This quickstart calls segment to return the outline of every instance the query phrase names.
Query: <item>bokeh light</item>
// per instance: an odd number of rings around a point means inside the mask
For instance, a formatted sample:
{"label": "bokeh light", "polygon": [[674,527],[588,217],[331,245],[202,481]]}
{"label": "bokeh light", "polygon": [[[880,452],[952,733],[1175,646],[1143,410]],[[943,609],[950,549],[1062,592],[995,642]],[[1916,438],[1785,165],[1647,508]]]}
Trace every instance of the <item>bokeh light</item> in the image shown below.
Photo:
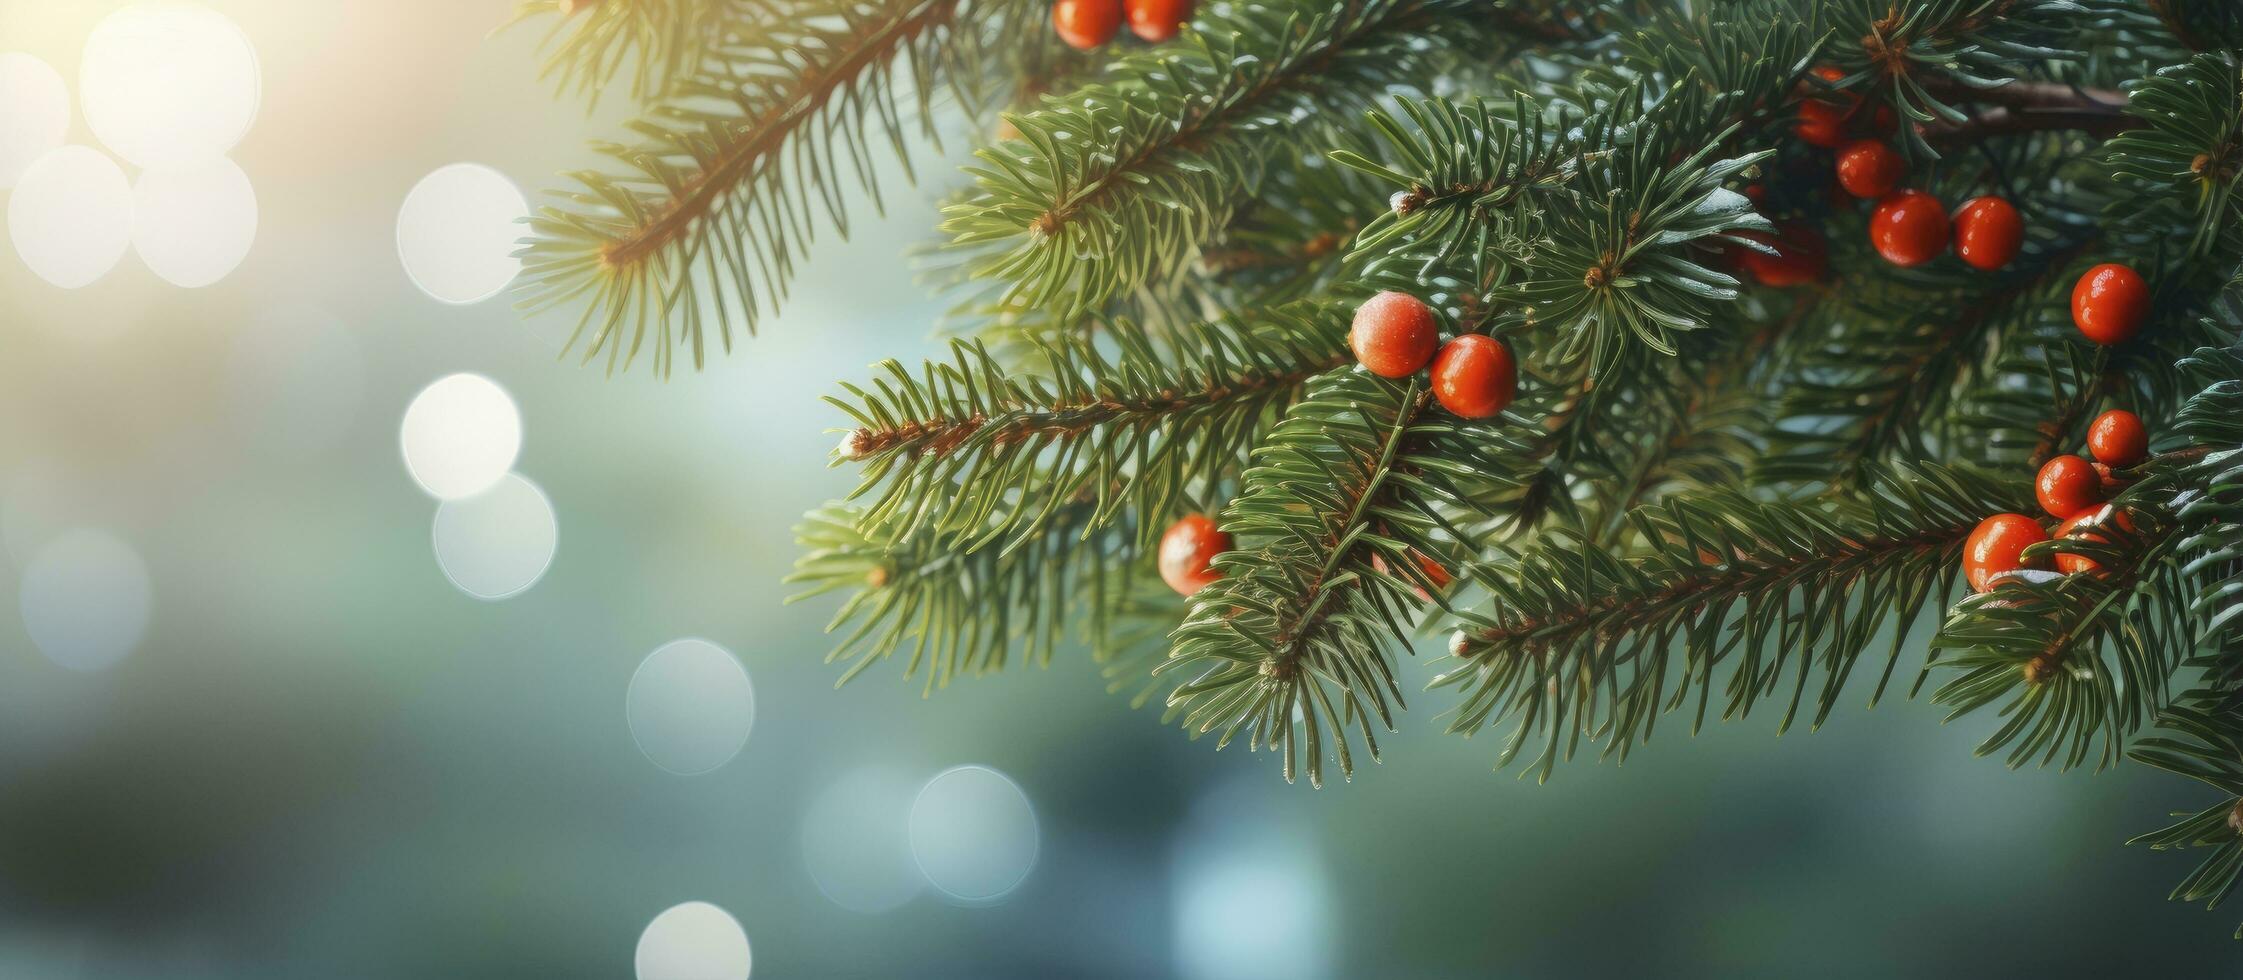
{"label": "bokeh light", "polygon": [[727,911],[708,902],[687,902],[665,910],[648,924],[641,936],[634,956],[636,980],[747,980],[752,970],[752,953],[746,933]]}
{"label": "bokeh light", "polygon": [[1038,820],[1024,792],[1007,776],[986,766],[966,765],[943,771],[927,782],[914,801],[909,814],[908,829],[911,852],[926,881],[946,897],[962,904],[989,904],[1002,899],[1024,881],[1036,863],[1040,846]]}
{"label": "bokeh light", "polygon": [[475,495],[493,486],[511,470],[522,446],[522,426],[518,408],[505,390],[485,376],[459,372],[430,384],[412,400],[402,420],[400,440],[405,463],[414,480],[431,495],[446,501]]}
{"label": "bokeh light", "polygon": [[88,36],[79,72],[80,96],[88,126],[107,148],[135,165],[152,168],[194,164],[224,154],[239,142],[254,120],[261,100],[258,59],[248,37],[226,16],[199,4],[166,0],[131,4],[103,19]]}
{"label": "bokeh light", "polygon": [[1271,805],[1265,787],[1241,781],[1219,788],[1193,807],[1185,824],[1189,835],[1177,846],[1172,863],[1174,898],[1171,906],[1177,970],[1185,980],[1315,980],[1332,975],[1337,953],[1333,937],[1341,931],[1331,886],[1311,833],[1282,816],[1284,808]]}
{"label": "bokeh light", "polygon": [[548,569],[557,547],[557,523],[549,499],[535,484],[517,474],[508,474],[492,487],[474,496],[442,502],[435,515],[432,537],[435,556],[441,570],[460,590],[479,599],[496,600],[519,594],[534,585]]}
{"label": "bokeh light", "polygon": [[519,222],[529,213],[526,198],[513,182],[497,171],[477,163],[454,163],[431,172],[410,190],[398,212],[397,243],[401,262],[412,281],[431,297],[450,304],[467,304],[484,300],[504,289],[520,271],[521,263],[512,253],[526,229]]}
{"label": "bokeh light", "polygon": [[903,905],[917,895],[924,884],[911,854],[907,836],[907,817],[920,784],[899,771],[875,767],[850,770],[820,792],[805,812],[802,839],[805,867],[821,893],[841,908],[863,913],[879,913]]}
{"label": "bokeh light", "polygon": [[58,287],[73,289],[89,285],[111,271],[131,243],[133,220],[133,192],[121,168],[108,157],[86,146],[68,145],[43,154],[22,174],[8,200],[8,231],[18,255],[35,274]]}
{"label": "bokeh light", "polygon": [[55,663],[74,670],[95,671],[111,667],[131,653],[143,639],[151,611],[151,585],[146,564],[135,548],[108,531],[82,528],[66,531],[40,549],[25,568],[19,589],[22,621],[35,646]]}
{"label": "bokeh light", "polygon": [[254,317],[235,337],[228,363],[228,391],[238,420],[236,428],[259,446],[284,456],[305,457],[332,446],[356,419],[364,397],[366,366],[362,347],[350,329],[328,310],[308,304],[288,304]]}
{"label": "bokeh light", "polygon": [[43,60],[23,52],[0,52],[0,153],[0,191],[12,187],[35,160],[62,145],[70,120],[69,96],[63,77]]}
{"label": "bokeh light", "polygon": [[246,256],[254,240],[258,222],[257,200],[249,178],[235,163],[221,156],[198,163],[144,171],[134,185],[133,246],[143,261],[158,276],[175,285],[192,289],[213,284],[234,270]]}
{"label": "bokeh light", "polygon": [[670,642],[648,655],[633,674],[626,692],[626,722],[635,741],[651,763],[673,774],[692,775],[713,771],[731,760],[746,742],[756,713],[753,685],[743,665],[727,650],[705,639],[689,638]]}

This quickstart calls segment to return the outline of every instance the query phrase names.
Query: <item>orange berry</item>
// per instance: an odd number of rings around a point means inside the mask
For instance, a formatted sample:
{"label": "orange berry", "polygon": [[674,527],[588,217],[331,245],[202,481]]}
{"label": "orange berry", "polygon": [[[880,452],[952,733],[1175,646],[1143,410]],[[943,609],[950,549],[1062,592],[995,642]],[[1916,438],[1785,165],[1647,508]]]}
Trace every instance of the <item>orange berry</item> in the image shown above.
{"label": "orange berry", "polygon": [[1847,144],[1838,152],[1836,162],[1837,179],[1846,192],[1858,198],[1872,199],[1882,197],[1894,189],[1907,172],[1907,166],[1900,154],[1884,141],[1875,139],[1860,139]]}
{"label": "orange berry", "polygon": [[1993,576],[2027,567],[2020,554],[2029,545],[2049,539],[2037,521],[2020,514],[2004,513],[1985,518],[1966,539],[1963,561],[1965,576],[1974,591],[1984,592],[1993,586]]}
{"label": "orange berry", "polygon": [[1738,236],[1773,247],[1778,254],[1770,255],[1751,250],[1738,249],[1737,264],[1763,285],[1780,288],[1810,283],[1820,279],[1827,267],[1827,248],[1819,232],[1809,225],[1796,222],[1785,222],[1777,225],[1775,235],[1755,231],[1741,232]]}
{"label": "orange berry", "polygon": [[1087,50],[1099,47],[1110,41],[1118,31],[1123,21],[1123,0],[1056,0],[1052,7],[1052,19],[1055,30],[1063,41],[1074,48]]}
{"label": "orange berry", "polygon": [[1948,247],[1950,231],[1948,218],[1940,202],[1930,194],[1913,190],[1905,190],[1889,195],[1879,202],[1870,219],[1869,232],[1872,245],[1886,260],[1903,267],[1919,266],[1935,258]]}
{"label": "orange berry", "polygon": [[1481,419],[1499,414],[1515,397],[1517,385],[1517,367],[1510,349],[1500,341],[1481,334],[1466,334],[1453,339],[1441,348],[1432,363],[1431,384],[1435,398],[1443,408],[1462,418]]}
{"label": "orange berry", "polygon": [[1363,366],[1374,374],[1390,378],[1406,377],[1424,368],[1433,355],[1438,344],[1438,326],[1431,308],[1416,297],[1393,291],[1383,291],[1363,303],[1354,313],[1349,336],[1350,348]]}
{"label": "orange berry", "polygon": [[1194,13],[1195,0],[1125,0],[1127,22],[1132,32],[1143,40],[1157,43],[1176,37],[1182,25],[1190,20]]}
{"label": "orange berry", "polygon": [[1158,552],[1158,567],[1163,580],[1179,594],[1188,596],[1220,578],[1220,573],[1210,568],[1213,557],[1231,548],[1232,536],[1218,529],[1211,519],[1201,514],[1189,514],[1175,522],[1163,535]]}
{"label": "orange berry", "polygon": [[2140,275],[2128,266],[2105,262],[2090,269],[2075,284],[2071,301],[2074,324],[2081,333],[2097,344],[2109,346],[2124,342],[2136,333],[2147,321],[2151,306],[2148,287]]}
{"label": "orange berry", "polygon": [[2078,456],[2066,454],[2053,457],[2042,466],[2036,477],[2036,499],[2048,514],[2061,520],[2070,518],[2100,502],[2102,494],[2101,480],[2090,463]]}
{"label": "orange berry", "polygon": [[2019,253],[2024,233],[2024,222],[2015,207],[2001,197],[1988,195],[1972,199],[1959,208],[1953,221],[1955,251],[1964,262],[1978,269],[1990,271],[2003,267]]}
{"label": "orange berry", "polygon": [[2115,468],[2131,467],[2148,459],[2148,439],[2145,427],[2140,418],[2132,412],[2114,409],[2103,413],[2091,423],[2088,434],[2088,448],[2098,461]]}

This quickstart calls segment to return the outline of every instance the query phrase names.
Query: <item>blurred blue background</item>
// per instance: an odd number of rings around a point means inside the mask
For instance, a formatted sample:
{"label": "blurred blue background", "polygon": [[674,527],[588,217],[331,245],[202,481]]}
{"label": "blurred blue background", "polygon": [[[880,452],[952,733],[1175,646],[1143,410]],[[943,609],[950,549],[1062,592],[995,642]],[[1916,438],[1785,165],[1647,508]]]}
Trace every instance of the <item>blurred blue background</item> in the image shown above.
{"label": "blurred blue background", "polygon": [[[756,977],[1353,977],[2223,975],[2235,961],[2231,919],[2158,902],[2192,859],[2119,846],[2206,793],[2155,773],[2012,772],[1968,752],[1991,718],[1946,726],[1921,702],[1839,711],[1824,732],[1775,738],[1772,713],[1689,737],[1680,717],[1628,766],[1566,765],[1548,787],[1490,771],[1499,740],[1440,736],[1441,695],[1414,696],[1382,763],[1321,791],[1283,784],[1272,758],[1195,742],[1112,696],[1081,657],[960,683],[930,697],[886,667],[837,693],[821,629],[835,601],[782,605],[797,515],[849,489],[852,474],[825,465],[841,417],[816,399],[881,358],[926,356],[938,307],[913,280],[903,250],[928,239],[952,171],[925,151],[917,190],[892,179],[886,218],[861,211],[852,242],[823,237],[782,316],[707,370],[662,383],[642,368],[609,376],[556,358],[567,317],[520,322],[501,299],[447,307],[420,292],[401,268],[394,234],[400,200],[424,174],[458,160],[489,164],[532,193],[592,159],[584,140],[619,135],[624,99],[591,114],[535,79],[540,25],[501,32],[507,0],[214,2],[256,45],[263,105],[232,157],[255,183],[260,219],[248,258],[220,283],[191,291],[162,282],[131,255],[87,288],[58,290],[0,250],[0,591],[14,599],[41,549],[82,527],[114,535],[146,563],[151,610],[145,634],[120,663],[94,672],[65,668],[30,640],[27,600],[0,603],[0,978],[630,976],[642,932],[665,908],[700,900],[726,909],[750,938]],[[516,469],[541,485],[557,516],[558,553],[534,588],[497,603],[462,595],[431,557],[432,501],[400,464],[399,420],[416,391],[461,370],[495,379],[519,404],[525,437]],[[680,777],[649,762],[625,721],[625,688],[649,652],[687,636],[729,649],[754,681],[756,719],[742,751],[714,772]],[[1018,787],[1034,818],[973,827],[991,860],[1036,856],[1020,885],[993,901],[970,902],[919,881],[899,840],[916,787],[955,765],[990,766]],[[38,56],[74,83],[86,33],[121,3],[0,0],[0,49]],[[78,117],[69,142],[95,144]]]}

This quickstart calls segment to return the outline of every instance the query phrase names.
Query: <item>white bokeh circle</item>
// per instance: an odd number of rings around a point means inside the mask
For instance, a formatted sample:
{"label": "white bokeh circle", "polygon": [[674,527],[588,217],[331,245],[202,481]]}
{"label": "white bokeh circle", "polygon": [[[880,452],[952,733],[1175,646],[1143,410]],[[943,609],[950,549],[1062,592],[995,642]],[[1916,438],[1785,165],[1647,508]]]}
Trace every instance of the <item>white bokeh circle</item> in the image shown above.
{"label": "white bokeh circle", "polygon": [[914,859],[928,883],[952,901],[972,905],[989,904],[1001,900],[1023,882],[1036,864],[1040,845],[1037,817],[1024,792],[1007,776],[986,766],[970,765],[948,769],[929,780],[913,801],[908,820],[908,837]]}
{"label": "white bokeh circle", "polygon": [[68,90],[62,76],[44,61],[26,52],[0,52],[0,190],[11,188],[35,160],[62,145],[71,118]]}
{"label": "white bokeh circle", "polygon": [[39,549],[25,568],[19,588],[21,619],[35,646],[53,662],[75,671],[97,671],[113,666],[132,652],[144,638],[152,603],[152,590],[146,563],[132,546],[108,531],[80,528],[65,531]]}
{"label": "white bokeh circle", "polygon": [[512,470],[522,445],[522,424],[518,408],[504,389],[485,376],[460,372],[440,379],[421,391],[408,406],[400,427],[401,450],[409,473],[422,488],[439,499],[449,500],[472,496],[492,487]]}
{"label": "white bokeh circle", "polygon": [[435,299],[449,304],[470,304],[489,298],[504,289],[520,271],[521,261],[512,255],[526,228],[520,223],[529,213],[526,197],[510,179],[487,165],[456,162],[429,173],[410,190],[399,209],[396,233],[399,257],[407,274],[418,287]]}
{"label": "white bokeh circle", "polygon": [[227,16],[202,5],[178,0],[134,3],[106,16],[88,35],[79,71],[80,100],[89,127],[105,147],[136,166],[154,168],[194,164],[229,152],[247,132],[258,111],[261,93],[258,59],[249,38]]}
{"label": "white bokeh circle", "polygon": [[633,956],[636,980],[748,980],[752,971],[752,951],[744,930],[727,911],[710,903],[695,901],[672,906],[654,918],[643,931]]}
{"label": "white bokeh circle", "polygon": [[550,565],[557,547],[557,521],[550,501],[538,486],[517,474],[508,474],[492,487],[474,496],[444,501],[437,510],[431,535],[437,564],[450,581],[468,595],[487,601],[507,598],[527,590],[541,578]]}
{"label": "white bokeh circle", "polygon": [[626,690],[626,723],[636,743],[649,760],[664,770],[679,775],[694,775],[720,768],[740,751],[752,728],[755,712],[753,684],[743,665],[727,650],[705,639],[687,638],[668,643],[649,654],[635,671]]}
{"label": "white bokeh circle", "polygon": [[901,906],[919,893],[925,884],[912,858],[907,835],[908,814],[920,784],[901,772],[868,766],[849,771],[828,785],[811,803],[803,816],[802,845],[805,867],[821,894],[842,908],[861,913],[878,913]]}
{"label": "white bokeh circle", "polygon": [[68,145],[41,155],[21,176],[8,199],[8,223],[11,240],[19,256],[36,275],[54,285],[68,289],[82,288],[109,273],[130,245],[133,225],[133,192],[121,168],[108,157],[86,146]]}
{"label": "white bokeh circle", "polygon": [[254,240],[258,222],[258,203],[249,178],[235,163],[221,156],[198,163],[144,171],[134,184],[133,246],[143,261],[158,276],[179,287],[196,288],[213,284],[232,272],[246,256]]}

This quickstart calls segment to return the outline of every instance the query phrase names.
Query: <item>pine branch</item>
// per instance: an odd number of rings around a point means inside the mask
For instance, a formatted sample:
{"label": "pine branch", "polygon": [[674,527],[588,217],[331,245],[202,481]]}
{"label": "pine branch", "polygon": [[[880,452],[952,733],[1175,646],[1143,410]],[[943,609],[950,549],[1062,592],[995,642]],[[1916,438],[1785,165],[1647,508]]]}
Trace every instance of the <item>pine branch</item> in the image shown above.
{"label": "pine branch", "polygon": [[1193,595],[1190,612],[1173,637],[1174,648],[1159,673],[1186,678],[1169,696],[1170,714],[1196,736],[1218,731],[1221,746],[1244,733],[1251,747],[1284,751],[1286,777],[1295,778],[1304,760],[1311,783],[1321,785],[1327,749],[1345,775],[1354,769],[1351,727],[1376,760],[1374,721],[1389,728],[1401,698],[1389,645],[1404,638],[1403,620],[1423,603],[1411,590],[1428,586],[1417,555],[1454,568],[1461,535],[1450,515],[1469,512],[1500,466],[1484,443],[1493,424],[1466,422],[1429,408],[1431,398],[1419,381],[1393,382],[1352,369],[1321,377],[1259,448],[1239,494],[1222,512],[1217,523],[1237,539],[1234,549],[1214,561],[1223,578]]}
{"label": "pine branch", "polygon": [[1118,354],[1104,354],[1091,337],[1053,337],[1035,342],[1045,367],[1039,376],[1005,371],[979,344],[954,342],[950,362],[929,362],[915,375],[891,360],[871,391],[848,385],[852,401],[831,400],[859,424],[843,443],[841,456],[866,466],[856,497],[879,490],[866,510],[867,519],[946,531],[973,529],[963,546],[977,548],[1031,536],[1061,508],[1081,498],[1095,502],[1087,527],[1105,527],[1126,511],[1163,514],[1200,501],[1237,468],[1307,380],[1352,361],[1344,342],[1348,312],[1336,304],[1302,303],[1247,319],[1194,325],[1161,342],[1127,321],[1103,331]]}
{"label": "pine branch", "polygon": [[1704,719],[1725,666],[1723,719],[1746,715],[1757,700],[1791,690],[1779,731],[1787,729],[1802,707],[1814,672],[1823,674],[1811,706],[1816,727],[1826,718],[1863,651],[1889,623],[1893,642],[1871,703],[1881,696],[1911,623],[1929,601],[1951,593],[1963,540],[1985,514],[2014,504],[2020,492],[1969,469],[1924,468],[1885,473],[1862,495],[1804,503],[1760,501],[1726,488],[1676,496],[1629,515],[1640,536],[1667,546],[1639,557],[1621,558],[1557,534],[1546,535],[1515,561],[1482,569],[1474,577],[1491,592],[1491,607],[1462,616],[1451,650],[1458,660],[1432,686],[1464,689],[1450,731],[1470,733],[1514,716],[1520,719],[1497,764],[1509,764],[1537,731],[1543,741],[1537,764],[1543,779],[1586,738],[1605,742],[1600,754],[1624,759],[1635,743],[1648,739],[1658,716],[1697,696],[1695,731]]}
{"label": "pine branch", "polygon": [[1385,112],[1372,115],[1398,165],[1381,164],[1352,151],[1335,154],[1335,160],[1398,185],[1391,210],[1358,234],[1356,252],[1409,250],[1436,264],[1458,254],[1500,254],[1511,268],[1477,299],[1488,308],[1504,310],[1546,339],[1538,355],[1548,371],[1584,365],[1601,375],[1631,342],[1671,356],[1678,333],[1705,328],[1718,304],[1735,299],[1737,280],[1699,264],[1688,246],[1704,238],[1769,227],[1745,198],[1722,185],[1766,155],[1758,153],[1718,160],[1713,154],[1735,124],[1703,132],[1704,121],[1735,118],[1739,94],[1708,96],[1700,86],[1682,82],[1654,96],[1639,84],[1628,86],[1577,125],[1563,108],[1551,117],[1526,100],[1497,108],[1404,100],[1397,104],[1416,126],[1413,134]]}
{"label": "pine branch", "polygon": [[2231,53],[2203,54],[2183,64],[2160,71],[2132,90],[2126,111],[2147,127],[2112,140],[2106,148],[2113,171],[2122,184],[2131,183],[2145,195],[2162,197],[2193,209],[2189,254],[2204,256],[2243,213],[2243,107],[2243,79]]}
{"label": "pine branch", "polygon": [[781,300],[796,257],[809,243],[820,213],[846,235],[845,179],[880,202],[872,175],[872,135],[884,136],[908,168],[901,100],[915,100],[922,133],[931,139],[930,100],[946,86],[965,99],[995,62],[983,59],[983,47],[1028,10],[1023,0],[765,0],[775,4],[758,32],[724,48],[632,125],[638,145],[601,145],[620,172],[575,172],[576,189],[553,193],[530,220],[519,306],[530,313],[577,301],[587,304],[570,343],[582,345],[587,361],[605,348],[611,369],[651,343],[656,372],[667,374],[678,348],[689,348],[696,367],[706,362],[706,330],[713,324],[727,350],[735,323],[752,333],[758,315]]}
{"label": "pine branch", "polygon": [[974,274],[1011,282],[1007,301],[1076,311],[1096,308],[1115,295],[1174,273],[1171,266],[1207,242],[1241,204],[1252,199],[1270,160],[1296,139],[1327,131],[1330,122],[1433,73],[1435,66],[1496,42],[1503,27],[1490,0],[1360,0],[1342,5],[1288,0],[1265,6],[1216,7],[1202,12],[1196,29],[1180,43],[1115,60],[1105,79],[1011,119],[1022,137],[979,151],[978,198],[950,210],[943,227],[956,245],[976,253]]}
{"label": "pine branch", "polygon": [[1773,414],[1783,425],[1772,433],[1771,453],[1755,469],[1756,478],[1790,482],[1858,486],[1880,462],[1927,457],[1926,427],[1941,418],[1956,395],[1984,375],[1991,351],[2000,351],[2014,332],[2031,336],[2031,325],[2062,318],[2068,330],[2070,275],[2101,241],[2100,229],[2088,229],[2068,238],[2030,246],[1988,288],[1985,274],[1943,273],[1931,280],[1936,289],[1912,288],[1888,297],[1874,297],[1834,316],[1846,329],[1832,332],[1828,341],[1804,352]]}
{"label": "pine branch", "polygon": [[550,14],[557,18],[541,44],[545,54],[539,75],[595,106],[601,91],[619,74],[629,73],[629,96],[636,100],[662,97],[673,80],[691,76],[722,47],[726,34],[751,30],[758,19],[772,12],[762,0],[520,0],[508,27]]}
{"label": "pine branch", "polygon": [[[1080,503],[1059,510],[1036,538],[1008,551],[963,549],[965,534],[907,533],[839,503],[810,513],[795,530],[803,552],[787,582],[806,586],[790,603],[837,591],[854,590],[829,623],[828,632],[849,628],[826,659],[850,663],[837,687],[908,647],[906,678],[925,670],[925,693],[947,686],[954,678],[1001,670],[1012,653],[1040,666],[1047,665],[1074,623],[1097,662],[1107,664],[1117,686],[1146,687],[1142,680],[1165,645],[1159,641],[1181,606],[1147,594],[1159,585],[1144,561],[1132,560],[1133,528],[1090,526],[1094,508]],[[1152,632],[1123,628],[1153,617],[1164,624]]]}

